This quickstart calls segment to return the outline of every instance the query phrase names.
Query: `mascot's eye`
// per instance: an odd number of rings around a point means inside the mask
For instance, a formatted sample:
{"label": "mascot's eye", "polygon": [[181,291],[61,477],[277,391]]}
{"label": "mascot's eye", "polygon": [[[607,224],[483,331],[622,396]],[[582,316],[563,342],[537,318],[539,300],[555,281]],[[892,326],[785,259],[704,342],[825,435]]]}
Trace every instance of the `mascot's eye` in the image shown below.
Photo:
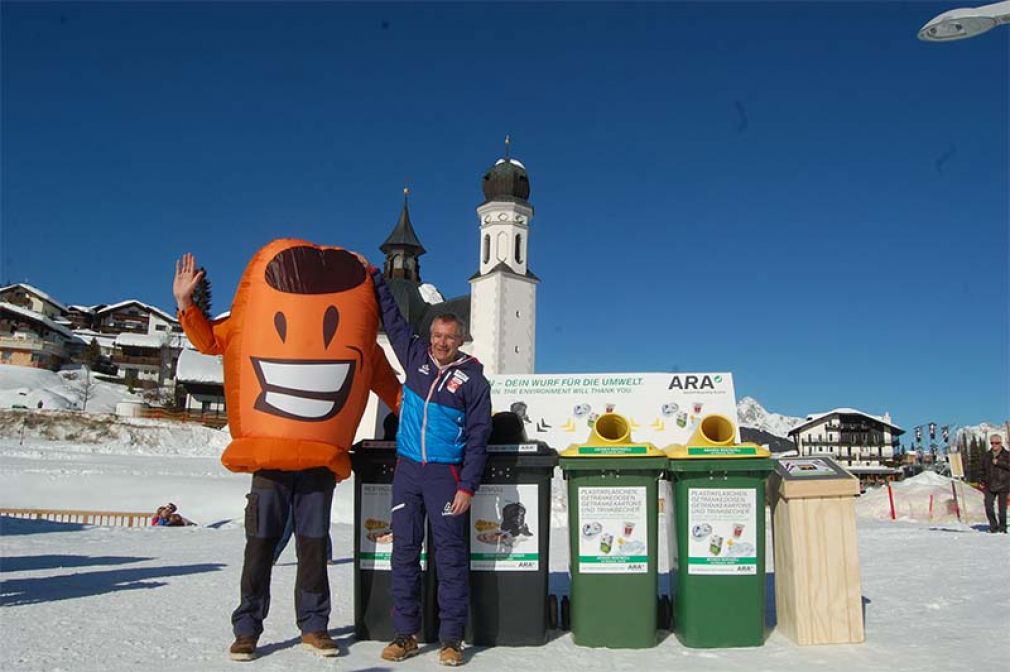
{"label": "mascot's eye", "polygon": [[274,326],[282,342],[286,341],[286,333],[287,329],[286,318],[282,312],[278,311],[274,317]]}
{"label": "mascot's eye", "polygon": [[339,313],[336,307],[330,305],[325,311],[323,323],[323,337],[324,347],[328,347],[332,340],[336,332],[339,322]]}

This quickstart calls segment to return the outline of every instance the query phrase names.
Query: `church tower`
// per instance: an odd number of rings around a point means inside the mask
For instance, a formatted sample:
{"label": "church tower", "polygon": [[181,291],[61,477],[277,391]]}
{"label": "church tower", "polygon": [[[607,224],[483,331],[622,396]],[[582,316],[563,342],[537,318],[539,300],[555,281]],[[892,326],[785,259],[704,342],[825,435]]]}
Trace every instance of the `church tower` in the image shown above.
{"label": "church tower", "polygon": [[507,136],[504,156],[484,173],[482,187],[485,200],[477,209],[480,224],[479,271],[470,278],[471,291],[470,328],[473,339],[472,353],[481,361],[487,374],[516,374],[533,372],[535,360],[535,327],[536,289],[539,279],[529,270],[528,257],[529,226],[533,215],[533,208],[529,201],[530,187],[528,174],[522,163],[510,157],[510,141]]}
{"label": "church tower", "polygon": [[398,221],[391,233],[379,248],[386,256],[383,269],[383,277],[391,279],[406,279],[420,284],[420,268],[418,258],[426,252],[417,237],[411,224],[408,207],[408,200],[409,190],[405,187],[403,191],[404,197],[402,210]]}

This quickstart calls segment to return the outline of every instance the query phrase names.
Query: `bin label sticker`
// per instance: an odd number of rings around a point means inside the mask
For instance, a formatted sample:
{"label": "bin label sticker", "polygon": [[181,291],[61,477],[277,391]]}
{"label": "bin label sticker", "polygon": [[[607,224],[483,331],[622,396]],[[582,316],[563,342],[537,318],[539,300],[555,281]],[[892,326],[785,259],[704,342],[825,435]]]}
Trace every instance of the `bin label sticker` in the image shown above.
{"label": "bin label sticker", "polygon": [[579,446],[578,451],[578,455],[598,455],[615,456],[638,455],[648,455],[648,447],[644,445],[621,445],[619,446]]}
{"label": "bin label sticker", "polygon": [[708,456],[712,457],[729,456],[757,456],[757,449],[753,447],[743,446],[688,446],[688,456]]}
{"label": "bin label sticker", "polygon": [[646,496],[646,487],[589,487],[578,488],[579,557],[578,572],[584,574],[630,574],[647,573],[649,556]]}
{"label": "bin label sticker", "polygon": [[538,502],[538,484],[483,484],[471,500],[470,529],[470,569],[477,571],[536,571],[540,569],[539,547],[540,533]]}
{"label": "bin label sticker", "polygon": [[[360,539],[358,558],[360,569],[391,571],[391,560],[393,537],[391,526],[391,516],[392,484],[374,484],[362,483],[361,488],[361,505],[358,514],[358,532]],[[427,568],[427,553],[422,549],[420,562],[423,570]],[[421,548],[427,548],[425,543]]]}
{"label": "bin label sticker", "polygon": [[688,488],[688,573],[702,575],[757,575],[757,524],[756,491],[752,488]]}

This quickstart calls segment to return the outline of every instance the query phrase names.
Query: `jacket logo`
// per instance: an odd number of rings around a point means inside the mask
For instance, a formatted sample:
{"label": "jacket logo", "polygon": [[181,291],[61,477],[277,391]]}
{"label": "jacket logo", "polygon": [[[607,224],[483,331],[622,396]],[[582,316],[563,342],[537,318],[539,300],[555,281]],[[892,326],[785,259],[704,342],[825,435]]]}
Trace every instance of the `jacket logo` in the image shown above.
{"label": "jacket logo", "polygon": [[453,516],[452,509],[452,503],[447,501],[444,506],[441,514],[443,517],[448,516]]}
{"label": "jacket logo", "polygon": [[430,374],[430,370],[429,365],[425,362],[418,370],[421,374],[428,375]]}
{"label": "jacket logo", "polygon": [[457,378],[453,377],[448,381],[446,385],[447,389],[450,393],[455,393],[459,388],[462,383]]}

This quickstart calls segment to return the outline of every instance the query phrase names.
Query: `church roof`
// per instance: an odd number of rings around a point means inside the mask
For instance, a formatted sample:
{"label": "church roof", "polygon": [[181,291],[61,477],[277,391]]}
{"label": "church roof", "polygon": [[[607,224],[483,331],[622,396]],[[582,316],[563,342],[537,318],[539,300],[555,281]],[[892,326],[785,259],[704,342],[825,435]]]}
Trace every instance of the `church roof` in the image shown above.
{"label": "church roof", "polygon": [[420,256],[426,252],[419,240],[411,224],[407,200],[407,191],[405,188],[403,206],[397,223],[385,241],[379,248],[385,255],[398,248],[407,248],[416,256]]}
{"label": "church roof", "polygon": [[423,334],[419,329],[424,317],[430,306],[424,299],[419,288],[419,283],[410,280],[399,278],[385,278],[386,283],[396,301],[402,315],[416,333]]}

